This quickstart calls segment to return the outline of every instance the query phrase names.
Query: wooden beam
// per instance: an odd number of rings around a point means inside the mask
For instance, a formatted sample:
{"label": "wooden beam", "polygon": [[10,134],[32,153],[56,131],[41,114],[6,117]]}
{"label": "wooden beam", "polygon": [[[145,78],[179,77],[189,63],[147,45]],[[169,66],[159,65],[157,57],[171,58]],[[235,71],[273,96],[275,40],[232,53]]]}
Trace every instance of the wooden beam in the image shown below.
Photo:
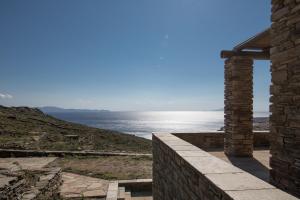
{"label": "wooden beam", "polygon": [[258,51],[260,52],[254,51],[236,51],[228,50],[225,50],[221,51],[221,58],[229,58],[235,56],[243,56],[252,58],[256,60],[270,60],[270,55],[269,51]]}

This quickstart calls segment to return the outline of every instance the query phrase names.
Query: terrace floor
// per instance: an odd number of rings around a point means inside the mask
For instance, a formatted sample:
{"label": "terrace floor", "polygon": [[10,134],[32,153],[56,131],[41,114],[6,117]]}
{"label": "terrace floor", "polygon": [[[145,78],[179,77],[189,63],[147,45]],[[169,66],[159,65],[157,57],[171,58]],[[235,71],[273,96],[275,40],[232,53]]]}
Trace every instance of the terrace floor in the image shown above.
{"label": "terrace floor", "polygon": [[235,157],[229,157],[225,155],[223,149],[218,150],[208,151],[211,154],[225,161],[230,163],[235,166],[267,182],[269,182],[269,168],[270,170],[269,162],[270,154],[269,150],[255,150],[253,154],[253,158]]}
{"label": "terrace floor", "polygon": [[76,198],[80,199],[84,197],[87,198],[91,198],[100,199],[106,196],[109,181],[106,180],[79,175],[77,174],[64,172],[62,177],[64,181],[61,190],[61,195],[65,198],[76,199]]}

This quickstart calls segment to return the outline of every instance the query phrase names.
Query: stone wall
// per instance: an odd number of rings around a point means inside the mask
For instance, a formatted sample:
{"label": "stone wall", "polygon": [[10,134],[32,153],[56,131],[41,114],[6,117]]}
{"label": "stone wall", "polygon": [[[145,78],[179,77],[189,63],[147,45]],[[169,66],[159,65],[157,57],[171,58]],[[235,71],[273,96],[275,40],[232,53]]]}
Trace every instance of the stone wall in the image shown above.
{"label": "stone wall", "polygon": [[185,200],[197,199],[206,200],[235,200],[239,199],[248,200],[260,200],[264,199],[281,200],[296,200],[296,198],[255,177],[240,169],[224,161],[219,159],[181,139],[171,134],[153,134],[153,196],[154,200],[172,200],[176,199]]}
{"label": "stone wall", "polygon": [[60,168],[56,168],[52,169],[47,169],[36,171],[28,171],[24,174],[25,171],[21,171],[13,172],[5,172],[4,174],[0,174],[0,199],[7,200],[23,199],[24,200],[46,200],[59,199],[60,195],[60,187],[62,183],[62,176]]}
{"label": "stone wall", "polygon": [[6,149],[0,149],[0,158],[17,157],[55,157],[74,156],[151,156],[151,154],[127,153],[110,152],[80,151],[60,151],[40,150],[26,150]]}
{"label": "stone wall", "polygon": [[253,150],[253,81],[253,60],[249,58],[245,57],[233,56],[225,61],[225,83],[224,102],[225,106],[224,110],[225,114],[225,138],[224,149],[226,154],[234,156],[252,156]]}
{"label": "stone wall", "polygon": [[11,176],[7,174],[3,173],[1,173],[0,178],[0,184],[1,182],[0,189],[0,199],[7,200],[21,199],[22,195],[26,188],[26,184],[24,180],[17,177]]}
{"label": "stone wall", "polygon": [[60,168],[56,168],[49,171],[45,171],[40,177],[38,182],[36,183],[35,188],[31,190],[24,194],[22,199],[25,200],[48,200],[59,199],[60,197],[60,187],[62,183],[62,172]]}
{"label": "stone wall", "polygon": [[[182,139],[200,148],[205,150],[217,148],[223,148],[224,146],[224,135],[225,135],[223,131],[218,131],[214,132],[209,132],[189,133],[173,133],[173,134]],[[269,139],[270,135],[269,131],[253,131],[254,137],[254,147],[263,148],[268,148],[270,144],[269,143]]]}
{"label": "stone wall", "polygon": [[271,116],[270,120],[271,126],[271,152],[272,156],[270,162],[272,169],[270,173],[272,183],[279,187],[300,197],[300,0],[272,0],[272,7],[271,46],[271,62],[272,84],[270,89],[271,97],[271,104],[270,108]]}

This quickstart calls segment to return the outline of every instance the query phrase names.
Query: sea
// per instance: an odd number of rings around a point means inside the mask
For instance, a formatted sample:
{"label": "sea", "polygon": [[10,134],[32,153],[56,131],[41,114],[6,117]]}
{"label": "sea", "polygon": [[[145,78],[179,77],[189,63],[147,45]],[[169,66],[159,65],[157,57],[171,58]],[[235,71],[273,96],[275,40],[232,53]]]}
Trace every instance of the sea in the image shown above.
{"label": "sea", "polygon": [[[150,139],[153,132],[187,132],[191,133],[205,131],[216,131],[224,126],[224,111],[158,111],[136,112],[131,111],[129,112],[124,112],[101,111],[97,112],[59,112],[47,113],[60,119],[68,121],[82,124],[97,128],[108,129],[130,134]],[[255,112],[253,117],[268,117],[270,113],[266,112]]]}

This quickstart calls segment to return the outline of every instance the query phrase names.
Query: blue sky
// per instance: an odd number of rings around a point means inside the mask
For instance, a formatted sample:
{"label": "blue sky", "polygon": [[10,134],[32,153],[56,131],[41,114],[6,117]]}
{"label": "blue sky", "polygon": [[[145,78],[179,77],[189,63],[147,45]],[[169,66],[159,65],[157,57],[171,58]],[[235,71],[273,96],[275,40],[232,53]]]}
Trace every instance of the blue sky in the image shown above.
{"label": "blue sky", "polygon": [[[254,0],[94,0],[18,0],[1,0],[0,8],[0,104],[16,106],[20,105],[33,106],[58,106],[68,108],[85,108],[119,110],[205,110],[223,108],[224,76],[223,60],[219,57],[221,49],[228,49],[270,26],[270,1]],[[255,110],[268,110],[269,88],[270,81],[269,68],[269,62],[255,62],[254,79]]]}

